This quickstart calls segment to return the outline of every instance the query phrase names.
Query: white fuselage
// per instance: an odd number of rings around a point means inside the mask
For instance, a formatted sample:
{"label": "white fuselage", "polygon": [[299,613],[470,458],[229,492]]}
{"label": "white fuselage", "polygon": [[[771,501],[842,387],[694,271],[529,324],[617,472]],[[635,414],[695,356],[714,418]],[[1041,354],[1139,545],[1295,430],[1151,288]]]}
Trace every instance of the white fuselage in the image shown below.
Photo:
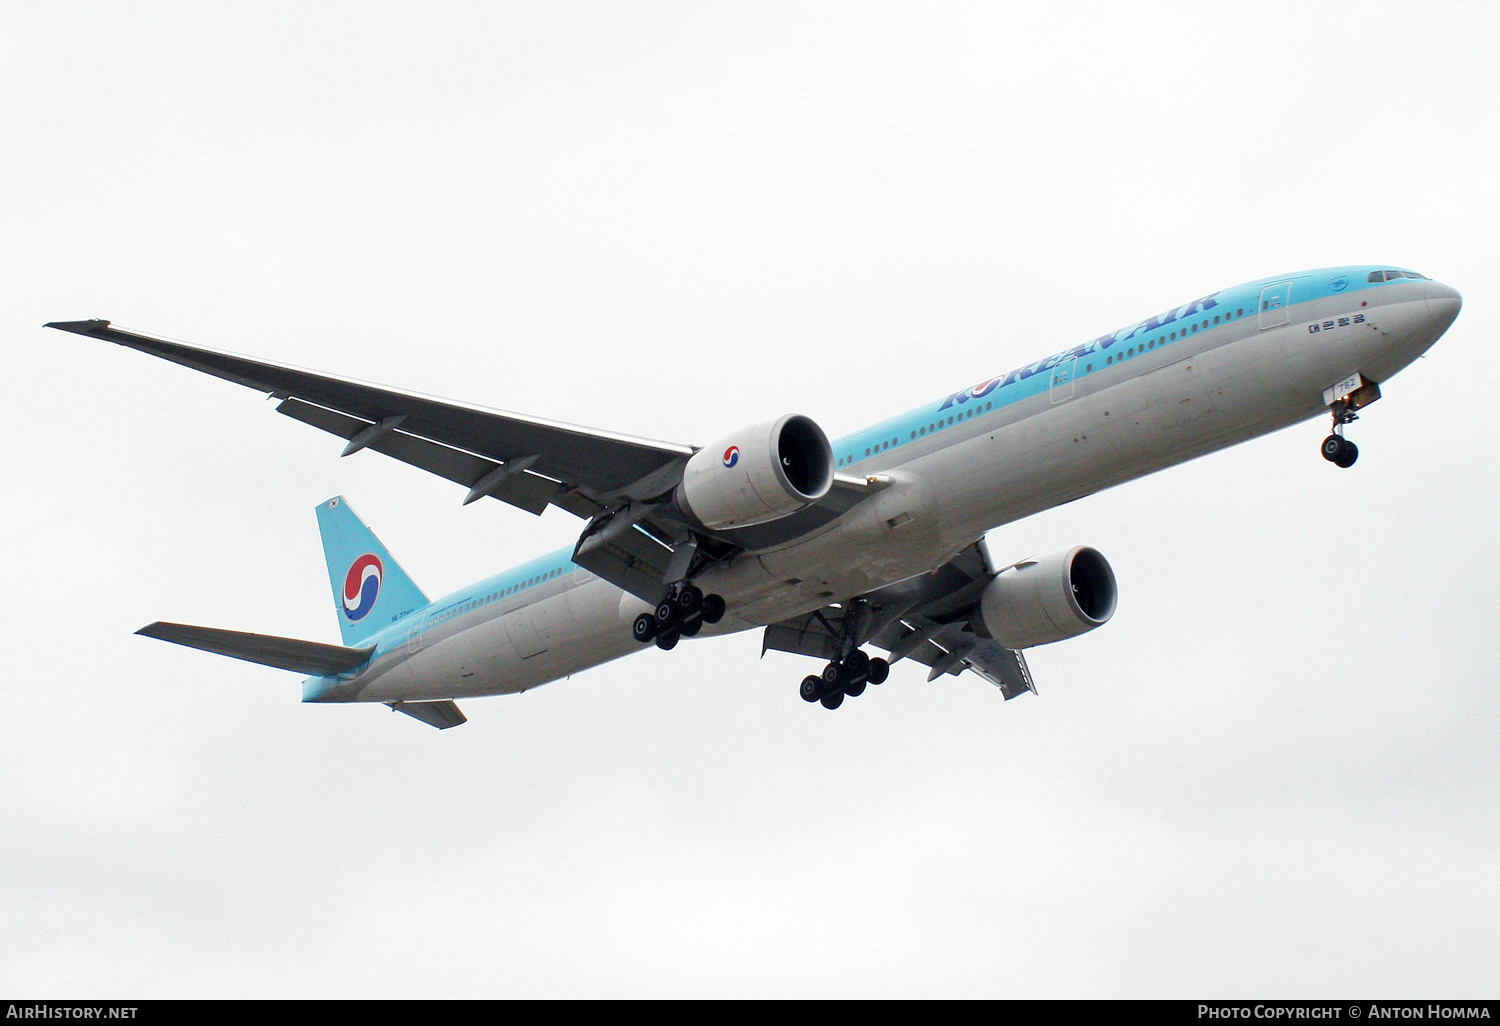
{"label": "white fuselage", "polygon": [[[1402,280],[1293,302],[1266,315],[1261,282],[1241,288],[1250,308],[1230,298],[1223,323],[1202,315],[1136,326],[1133,334],[1069,351],[1026,369],[1040,386],[1022,400],[998,404],[997,378],[833,444],[842,473],[889,476],[890,483],[836,520],[790,543],[743,555],[695,579],[702,591],[724,596],[730,613],[701,636],[738,631],[780,621],[932,570],[994,528],[1085,495],[1316,416],[1325,410],[1324,389],[1355,373],[1381,383],[1426,351],[1457,313],[1457,293],[1432,281]],[[306,698],[321,701],[416,701],[519,692],[639,650],[629,624],[648,604],[569,562],[567,552],[556,554],[553,575],[508,596],[499,577],[429,606],[382,633],[374,660],[353,674],[308,680]],[[889,448],[875,449],[869,439],[887,436]]]}

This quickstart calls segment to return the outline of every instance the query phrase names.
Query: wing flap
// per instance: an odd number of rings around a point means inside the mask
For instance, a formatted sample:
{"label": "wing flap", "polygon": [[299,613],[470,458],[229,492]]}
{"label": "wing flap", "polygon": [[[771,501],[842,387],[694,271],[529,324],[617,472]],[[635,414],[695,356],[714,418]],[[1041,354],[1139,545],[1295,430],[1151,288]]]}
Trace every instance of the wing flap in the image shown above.
{"label": "wing flap", "polygon": [[364,664],[373,654],[375,647],[352,648],[287,638],[165,622],[157,622],[137,630],[137,634],[217,654],[304,674],[326,676],[342,673]]}
{"label": "wing flap", "polygon": [[965,660],[971,670],[1000,689],[1005,699],[1009,700],[1027,692],[1037,693],[1029,669],[1022,652],[1006,648],[993,641],[981,640],[965,654]]}
{"label": "wing flap", "polygon": [[[466,452],[396,430],[369,443],[368,448],[470,488],[504,465]],[[539,516],[562,488],[560,483],[522,470],[485,493]],[[279,413],[349,440],[372,425],[368,422],[294,398],[287,398],[276,408]]]}
{"label": "wing flap", "polygon": [[870,644],[889,653],[892,661],[908,658],[930,668],[929,682],[945,674],[958,675],[967,669],[999,688],[1007,700],[1036,690],[1023,654],[976,635],[968,622],[984,588],[996,571],[982,540],[965,548],[940,568],[861,596],[842,606],[831,606],[766,627],[762,648],[828,659],[834,658],[846,631],[845,619],[850,609],[859,615],[853,627],[855,644]]}

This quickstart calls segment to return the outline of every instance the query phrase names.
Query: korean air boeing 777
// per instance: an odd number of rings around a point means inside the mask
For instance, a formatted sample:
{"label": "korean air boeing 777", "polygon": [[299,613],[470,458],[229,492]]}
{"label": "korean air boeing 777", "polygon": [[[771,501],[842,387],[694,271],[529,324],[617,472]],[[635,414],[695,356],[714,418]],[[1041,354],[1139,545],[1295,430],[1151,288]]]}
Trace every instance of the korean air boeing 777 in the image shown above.
{"label": "korean air boeing 777", "polygon": [[340,497],[317,507],[342,646],[160,622],[140,634],[305,674],[305,702],[379,702],[442,729],[465,721],[455,699],[524,691],[655,644],[669,650],[682,638],[764,628],[764,647],[815,657],[827,665],[801,682],[800,697],[831,709],[887,678],[891,662],[907,658],[930,667],[929,678],[972,670],[1011,698],[1034,689],[1022,650],[1080,635],[1109,621],[1117,602],[1116,578],[1103,555],[1085,545],[1012,563],[992,559],[983,536],[1000,525],[1326,412],[1333,420],[1321,455],[1346,469],[1358,455],[1344,428],[1381,395],[1381,385],[1434,344],[1461,310],[1457,291],[1414,272],[1382,266],[1349,266],[1285,275],[1219,291],[994,377],[831,443],[813,419],[791,414],[738,430],[705,447],[646,439],[408,393],[125,331],[99,319],[47,325],[120,344],[268,393],[281,401],[277,411],[348,440],[343,455],[369,448],[463,485],[466,503],[490,496],[536,514],[554,504],[586,521],[575,544],[436,600],[428,598]]}

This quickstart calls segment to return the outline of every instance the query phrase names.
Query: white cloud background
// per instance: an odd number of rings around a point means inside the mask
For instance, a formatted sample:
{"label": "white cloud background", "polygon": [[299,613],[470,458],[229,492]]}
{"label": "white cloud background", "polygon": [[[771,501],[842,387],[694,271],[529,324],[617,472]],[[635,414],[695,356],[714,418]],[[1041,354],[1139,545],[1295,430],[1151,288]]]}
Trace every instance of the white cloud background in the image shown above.
{"label": "white cloud background", "polygon": [[[1492,4],[1178,5],[43,4],[0,4],[0,295],[5,661],[0,757],[0,988],[38,996],[1151,996],[1494,995],[1500,942],[1495,395],[1485,368],[1496,325],[1497,14]],[[342,492],[431,593],[570,543],[579,523],[556,510],[537,520],[496,502],[460,508],[461,490],[276,416],[254,393],[110,346],[41,329],[44,320],[104,317],[140,330],[447,396],[637,433],[698,443],[782,411],[808,412],[835,436],[1212,289],[1293,269],[1368,261],[1415,267],[1465,293],[1461,319],[1352,429],[1363,459],[1346,474],[1317,458],[1323,423],[1309,423],[992,533],[1002,559],[1089,542],[1110,556],[1124,593],[1107,629],[1030,655],[1043,697],[1008,702],[973,676],[926,684],[912,665],[832,715],[795,697],[807,660],[759,652],[758,634],[649,652],[521,696],[466,702],[470,724],[442,734],[379,707],[302,707],[296,678],[131,636],[157,618],[329,640],[336,638],[312,506]]]}

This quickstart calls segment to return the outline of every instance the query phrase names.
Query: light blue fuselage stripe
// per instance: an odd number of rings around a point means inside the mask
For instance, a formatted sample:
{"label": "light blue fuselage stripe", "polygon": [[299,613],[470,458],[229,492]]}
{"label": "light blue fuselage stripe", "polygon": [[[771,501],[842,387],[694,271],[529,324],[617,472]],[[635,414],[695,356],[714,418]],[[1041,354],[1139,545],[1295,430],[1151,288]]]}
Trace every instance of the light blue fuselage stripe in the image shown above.
{"label": "light blue fuselage stripe", "polygon": [[[1087,356],[1105,357],[1138,336],[1143,343],[1159,337],[1156,348],[1175,344],[1258,319],[1261,294],[1266,287],[1292,281],[1292,301],[1287,310],[1333,295],[1349,294],[1386,285],[1368,280],[1370,272],[1393,268],[1393,264],[1320,269],[1273,277],[1222,290],[1014,370],[834,441],[835,471],[843,472],[894,448],[926,440],[923,430],[941,419],[946,426],[947,410],[956,406],[967,415],[966,403],[979,401],[975,417],[1002,409],[1051,390],[1051,368],[1075,356],[1085,361],[1075,372],[1074,379],[1115,371],[1121,361],[1108,364],[1095,360],[1091,370],[1085,370]],[[1228,312],[1228,321],[1194,330],[1192,326]],[[1340,277],[1347,283],[1340,290],[1331,287]],[[1168,339],[1173,331],[1179,332],[1177,339]]]}

